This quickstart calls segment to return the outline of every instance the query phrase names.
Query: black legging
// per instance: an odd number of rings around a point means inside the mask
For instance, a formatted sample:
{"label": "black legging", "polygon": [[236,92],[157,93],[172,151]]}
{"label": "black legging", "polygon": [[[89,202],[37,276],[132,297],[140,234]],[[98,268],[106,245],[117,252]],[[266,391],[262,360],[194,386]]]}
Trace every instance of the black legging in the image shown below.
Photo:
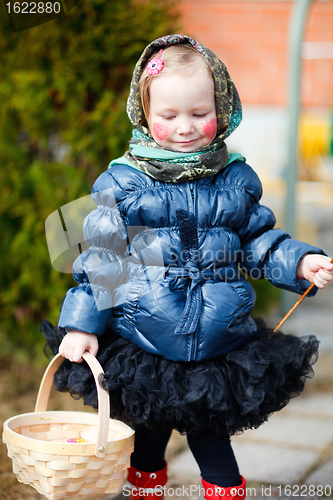
{"label": "black legging", "polygon": [[[199,466],[202,478],[206,481],[212,484],[223,487],[229,487],[241,485],[241,481],[238,468],[231,445],[229,436],[219,436],[208,430],[204,430],[196,434],[187,436],[188,443],[193,455]],[[136,429],[134,451],[131,456],[131,465],[139,470],[147,472],[154,472],[162,469],[165,464],[165,450],[171,434],[171,432],[165,432],[159,437],[153,437],[150,431],[144,427],[140,427]]]}

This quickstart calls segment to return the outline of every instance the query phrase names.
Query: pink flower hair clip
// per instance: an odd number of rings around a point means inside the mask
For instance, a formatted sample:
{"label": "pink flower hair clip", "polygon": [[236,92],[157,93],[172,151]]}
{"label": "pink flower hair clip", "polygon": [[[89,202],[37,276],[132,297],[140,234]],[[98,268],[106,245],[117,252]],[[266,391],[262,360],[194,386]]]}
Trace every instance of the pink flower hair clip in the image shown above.
{"label": "pink flower hair clip", "polygon": [[157,56],[152,59],[147,65],[147,71],[149,74],[150,75],[155,75],[157,74],[163,69],[164,63],[161,59],[161,55],[163,51],[162,49],[158,52]]}

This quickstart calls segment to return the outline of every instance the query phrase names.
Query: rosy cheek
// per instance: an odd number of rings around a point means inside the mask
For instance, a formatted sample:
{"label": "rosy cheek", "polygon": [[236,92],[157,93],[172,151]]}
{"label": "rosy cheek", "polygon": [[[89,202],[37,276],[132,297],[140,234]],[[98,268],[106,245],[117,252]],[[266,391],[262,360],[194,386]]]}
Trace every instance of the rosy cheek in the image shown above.
{"label": "rosy cheek", "polygon": [[217,130],[217,122],[216,118],[214,118],[204,124],[203,127],[203,132],[206,137],[210,140],[211,140],[215,137]]}
{"label": "rosy cheek", "polygon": [[161,141],[165,140],[167,138],[169,134],[169,130],[167,126],[159,123],[154,123],[153,126],[153,133],[156,138]]}

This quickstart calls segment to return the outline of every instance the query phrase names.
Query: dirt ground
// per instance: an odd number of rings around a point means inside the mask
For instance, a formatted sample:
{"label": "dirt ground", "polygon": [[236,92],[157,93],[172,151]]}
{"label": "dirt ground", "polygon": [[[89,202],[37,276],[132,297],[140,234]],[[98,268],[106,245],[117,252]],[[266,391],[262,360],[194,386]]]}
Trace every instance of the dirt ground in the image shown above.
{"label": "dirt ground", "polygon": [[[10,417],[23,413],[33,411],[38,384],[42,371],[28,366],[18,365],[14,367],[9,359],[3,358],[0,361],[0,415],[1,429],[5,420]],[[0,449],[0,500],[36,500],[41,498],[39,494],[34,495],[34,490],[19,483],[12,471],[12,460],[8,458],[6,445],[1,442]]]}

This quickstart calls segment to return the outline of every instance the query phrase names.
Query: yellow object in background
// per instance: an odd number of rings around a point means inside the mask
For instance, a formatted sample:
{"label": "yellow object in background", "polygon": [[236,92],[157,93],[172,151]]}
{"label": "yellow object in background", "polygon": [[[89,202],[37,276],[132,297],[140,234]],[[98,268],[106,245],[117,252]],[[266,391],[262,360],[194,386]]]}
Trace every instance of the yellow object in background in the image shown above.
{"label": "yellow object in background", "polygon": [[332,131],[329,116],[319,116],[307,114],[303,114],[300,120],[299,139],[299,143],[300,163],[301,167],[300,174],[300,179],[308,181],[324,181],[324,169],[322,160],[322,156],[331,154]]}

